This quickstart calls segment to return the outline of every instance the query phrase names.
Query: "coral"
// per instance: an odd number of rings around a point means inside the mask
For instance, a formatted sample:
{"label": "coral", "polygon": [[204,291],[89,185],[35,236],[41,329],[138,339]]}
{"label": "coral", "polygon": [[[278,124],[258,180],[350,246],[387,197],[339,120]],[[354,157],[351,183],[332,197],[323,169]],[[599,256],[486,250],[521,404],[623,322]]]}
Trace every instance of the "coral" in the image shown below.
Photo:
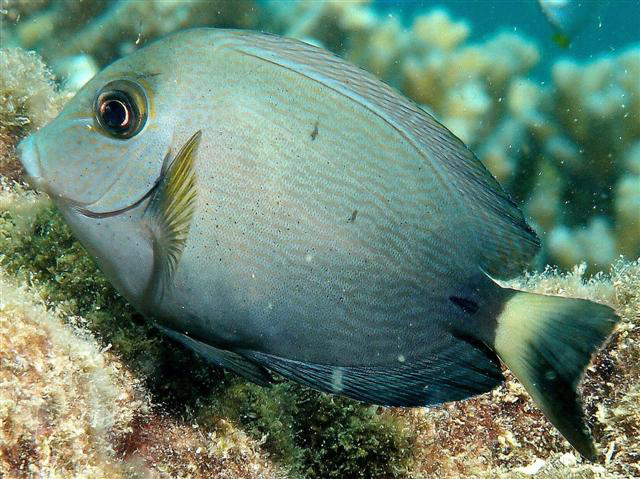
{"label": "coral", "polygon": [[[265,465],[264,453],[255,453],[256,444],[232,425],[237,424],[267,452],[290,470],[289,477],[403,477],[420,476],[456,479],[474,474],[480,477],[514,477],[516,469],[530,467],[537,458],[546,462],[535,477],[541,478],[583,473],[610,479],[638,472],[632,469],[639,453],[633,439],[640,433],[640,412],[637,408],[640,378],[640,262],[617,264],[609,279],[601,275],[585,283],[583,267],[566,276],[551,270],[524,278],[511,285],[532,291],[594,299],[614,305],[624,321],[604,353],[597,357],[584,385],[589,416],[598,418],[594,431],[599,445],[609,458],[604,472],[595,466],[581,464],[513,378],[497,391],[471,400],[429,409],[402,410],[367,407],[348,400],[317,393],[287,381],[268,389],[249,384],[231,374],[221,374],[187,352],[161,338],[114,293],[46,199],[15,186],[0,195],[0,264],[13,281],[33,285],[33,294],[57,309],[65,329],[94,331],[99,341],[88,336],[96,352],[109,355],[107,360],[91,359],[100,365],[115,361],[126,378],[120,384],[140,383],[167,412],[133,416],[129,434],[118,436],[110,446],[127,461],[118,465],[132,475],[138,462],[158,473],[204,475],[237,467],[239,459],[216,462],[227,454],[246,455],[236,443],[249,444],[255,461]],[[25,396],[38,397],[36,381],[24,383]],[[109,456],[96,452],[97,467],[112,467]],[[99,451],[101,446],[89,435],[88,451]],[[0,297],[24,297],[8,288]],[[81,379],[73,383],[86,390]],[[185,424],[175,417],[186,417]],[[2,337],[3,346],[10,340]]]}
{"label": "coral", "polygon": [[134,0],[119,0],[115,2],[104,2],[100,0],[88,0],[81,2],[74,0],[63,0],[52,3],[48,8],[34,12],[5,33],[5,43],[12,43],[28,48],[36,48],[53,65],[65,58],[83,53],[92,56],[101,66],[118,56],[128,53],[149,40],[178,29],[198,25],[248,27],[255,23],[257,5],[251,0],[239,0],[231,2],[226,0],[195,0],[188,2],[156,0],[141,2]]}
{"label": "coral", "polygon": [[[606,56],[584,66],[566,59],[554,65],[553,77],[556,90],[551,113],[559,124],[558,129],[567,145],[574,145],[568,155],[553,158],[561,168],[566,186],[560,198],[564,203],[564,222],[574,224],[566,226],[560,222],[550,234],[564,237],[570,242],[583,243],[584,253],[580,256],[602,266],[613,261],[617,252],[634,257],[640,252],[640,216],[637,211],[640,176],[634,168],[637,144],[640,138],[640,86],[637,80],[640,74],[640,49],[632,48],[614,57]],[[571,264],[576,257],[566,255],[566,241],[557,241],[550,245],[550,253],[563,265]],[[611,185],[617,185],[612,192]]]}
{"label": "coral", "polygon": [[92,57],[86,54],[79,54],[73,56],[67,57],[61,60],[53,66],[53,68],[62,85],[62,89],[66,91],[76,92],[98,72],[98,66]]}
{"label": "coral", "polygon": [[541,53],[535,43],[516,33],[500,32],[477,44],[465,43],[471,29],[468,23],[452,19],[443,9],[417,14],[409,28],[405,28],[397,16],[379,14],[364,2],[350,3],[302,1],[291,7],[275,1],[273,7],[275,19],[267,23],[270,30],[322,45],[374,73],[415,100],[464,140],[524,208],[536,230],[545,239],[538,266],[550,263],[569,268],[578,262],[588,261],[592,272],[608,267],[621,252],[632,258],[640,254],[639,223],[637,212],[639,174],[629,174],[633,147],[640,139],[640,86],[636,80],[640,75],[640,51],[637,47],[581,65],[571,60],[558,61],[553,68],[553,83],[532,81],[527,76],[540,60]]}
{"label": "coral", "polygon": [[3,21],[7,20],[14,23],[19,21],[22,16],[31,14],[47,6],[52,0],[0,0],[0,15],[2,15],[6,18]]}
{"label": "coral", "polygon": [[440,9],[417,14],[406,28],[398,15],[382,15],[365,0],[352,2],[307,0],[296,2],[267,1],[259,5],[252,1],[180,2],[119,0],[108,5],[95,0],[80,3],[69,0],[48,1],[43,8],[26,8],[23,3],[6,1],[8,27],[1,33],[5,43],[37,48],[60,78],[68,78],[65,88],[73,92],[98,68],[164,34],[180,28],[202,25],[266,29],[324,46],[381,77],[425,107],[469,145],[523,207],[542,238],[549,236],[537,266],[552,263],[567,268],[579,261],[588,261],[592,272],[608,267],[620,253],[633,257],[640,254],[639,224],[634,209],[638,202],[639,174],[628,175],[627,151],[640,140],[640,94],[637,79],[640,74],[640,52],[637,47],[581,65],[571,60],[562,60],[553,65],[552,82],[534,82],[527,77],[542,55],[535,42],[513,32],[498,32],[480,43],[467,43],[472,26]]}

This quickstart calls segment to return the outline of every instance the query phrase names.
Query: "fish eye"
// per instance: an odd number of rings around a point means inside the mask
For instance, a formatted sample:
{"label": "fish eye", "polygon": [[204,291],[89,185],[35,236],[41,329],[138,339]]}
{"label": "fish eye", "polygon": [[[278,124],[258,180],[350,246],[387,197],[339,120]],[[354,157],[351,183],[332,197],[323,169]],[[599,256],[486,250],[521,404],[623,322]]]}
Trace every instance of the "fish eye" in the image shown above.
{"label": "fish eye", "polygon": [[141,87],[133,82],[125,80],[118,80],[107,84],[101,89],[96,98],[94,110],[97,122],[103,131],[108,135],[115,138],[126,139],[133,137],[141,131],[146,121],[147,103],[145,94]]}

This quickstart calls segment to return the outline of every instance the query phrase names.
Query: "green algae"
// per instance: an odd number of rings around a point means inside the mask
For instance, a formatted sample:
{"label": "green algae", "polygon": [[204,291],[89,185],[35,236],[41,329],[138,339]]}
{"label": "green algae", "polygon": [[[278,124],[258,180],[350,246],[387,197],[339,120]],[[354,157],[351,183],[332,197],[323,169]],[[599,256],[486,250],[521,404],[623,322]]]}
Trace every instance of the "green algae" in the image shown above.
{"label": "green algae", "polygon": [[268,389],[257,386],[238,383],[227,389],[220,395],[214,396],[208,410],[239,420],[246,431],[257,438],[262,437],[266,450],[273,454],[281,454],[296,477],[313,478],[393,478],[406,477],[412,462],[413,434],[400,419],[382,412],[382,408],[367,406],[345,398],[322,394],[286,380]]}

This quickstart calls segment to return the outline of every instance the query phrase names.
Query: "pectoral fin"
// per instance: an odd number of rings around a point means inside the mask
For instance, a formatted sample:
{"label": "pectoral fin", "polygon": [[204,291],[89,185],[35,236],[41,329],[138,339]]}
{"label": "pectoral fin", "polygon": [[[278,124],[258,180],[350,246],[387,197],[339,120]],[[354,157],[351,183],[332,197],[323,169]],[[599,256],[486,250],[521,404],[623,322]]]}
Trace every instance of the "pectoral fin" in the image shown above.
{"label": "pectoral fin", "polygon": [[164,171],[149,204],[145,213],[154,236],[154,261],[153,272],[147,289],[148,293],[154,295],[161,291],[170,279],[177,267],[181,255],[186,243],[196,202],[197,188],[194,163],[202,132],[198,131],[189,139]]}

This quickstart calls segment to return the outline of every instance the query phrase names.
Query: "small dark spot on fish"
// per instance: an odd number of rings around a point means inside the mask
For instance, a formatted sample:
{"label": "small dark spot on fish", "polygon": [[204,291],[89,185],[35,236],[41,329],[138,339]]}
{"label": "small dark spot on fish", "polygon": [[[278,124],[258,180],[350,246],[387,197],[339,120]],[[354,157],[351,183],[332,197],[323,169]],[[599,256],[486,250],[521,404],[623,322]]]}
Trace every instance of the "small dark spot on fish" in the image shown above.
{"label": "small dark spot on fish", "polygon": [[473,301],[468,299],[455,296],[450,296],[449,299],[452,302],[466,313],[470,314],[474,314],[478,311],[479,307],[477,303]]}
{"label": "small dark spot on fish", "polygon": [[141,72],[135,74],[135,78],[138,79],[143,80],[156,77],[160,75],[160,73],[158,72]]}
{"label": "small dark spot on fish", "polygon": [[319,132],[318,127],[319,123],[317,120],[314,125],[313,131],[311,132],[310,136],[312,141],[314,141],[318,135]]}
{"label": "small dark spot on fish", "polygon": [[352,213],[351,217],[347,220],[348,222],[353,223],[355,222],[358,212],[358,210],[354,210]]}

